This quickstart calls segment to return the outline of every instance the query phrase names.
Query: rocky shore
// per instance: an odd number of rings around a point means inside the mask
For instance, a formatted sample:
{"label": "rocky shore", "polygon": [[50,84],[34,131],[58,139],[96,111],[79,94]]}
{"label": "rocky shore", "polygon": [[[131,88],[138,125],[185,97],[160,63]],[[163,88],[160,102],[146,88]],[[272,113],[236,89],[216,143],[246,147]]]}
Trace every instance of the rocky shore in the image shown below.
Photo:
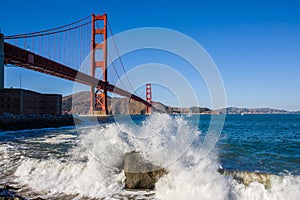
{"label": "rocky shore", "polygon": [[[16,188],[9,185],[4,185],[3,188],[0,188],[0,200],[26,200],[26,198],[24,198],[16,194],[16,191],[20,189],[21,188]],[[38,198],[30,199],[31,200],[44,200],[43,198],[37,197]]]}
{"label": "rocky shore", "polygon": [[35,115],[33,116],[0,116],[0,131],[17,130],[33,129],[44,128],[49,128],[54,127],[71,126],[75,124],[73,123],[80,124],[82,120],[73,117],[72,115],[63,115],[53,116],[49,115],[45,116],[41,115]]}
{"label": "rocky shore", "polygon": [[[126,177],[125,182],[125,189],[134,191],[135,190],[140,191],[147,190],[153,190],[157,181],[162,177],[168,174],[167,170],[161,167],[153,165],[152,163],[144,159],[140,152],[129,152],[124,157],[124,168],[123,168]],[[252,182],[256,182],[260,183],[264,185],[266,189],[271,189],[271,180],[272,176],[279,178],[279,176],[274,175],[265,173],[251,172],[243,172],[239,171],[225,170],[219,167],[218,172],[225,176],[229,176],[248,187]],[[2,187],[0,187],[0,200],[43,200],[45,199],[40,197],[26,198],[19,195],[19,191],[21,191],[21,188],[16,188],[9,185],[5,185]],[[135,197],[125,196],[124,195],[124,199],[136,199]],[[61,198],[65,200],[65,197]]]}

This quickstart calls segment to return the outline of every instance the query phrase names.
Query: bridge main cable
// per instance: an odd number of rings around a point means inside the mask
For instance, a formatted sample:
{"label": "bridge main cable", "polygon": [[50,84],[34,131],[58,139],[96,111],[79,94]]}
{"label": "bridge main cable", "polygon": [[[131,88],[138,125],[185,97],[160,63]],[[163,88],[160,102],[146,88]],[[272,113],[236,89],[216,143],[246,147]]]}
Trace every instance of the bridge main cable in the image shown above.
{"label": "bridge main cable", "polygon": [[69,67],[59,63],[36,54],[6,42],[4,43],[5,64],[11,64],[36,71],[54,76],[77,82],[83,84],[91,86],[107,87],[108,91],[119,95],[127,97],[140,102],[147,106],[151,107],[151,104],[139,97],[124,90],[113,85],[98,79]]}
{"label": "bridge main cable", "polygon": [[[4,37],[5,40],[14,39],[26,38],[40,36],[48,35],[57,33],[66,31],[81,27],[82,26],[86,25],[91,23],[91,21],[80,25],[72,28],[70,29],[70,28],[59,31],[55,31],[58,30],[71,26],[75,24],[77,24],[89,18],[90,18],[91,15],[88,16],[74,22],[62,26],[49,29],[35,32],[24,33],[22,34],[18,34],[7,36]],[[56,32],[51,32],[54,31]],[[51,33],[46,33],[49,32]]]}

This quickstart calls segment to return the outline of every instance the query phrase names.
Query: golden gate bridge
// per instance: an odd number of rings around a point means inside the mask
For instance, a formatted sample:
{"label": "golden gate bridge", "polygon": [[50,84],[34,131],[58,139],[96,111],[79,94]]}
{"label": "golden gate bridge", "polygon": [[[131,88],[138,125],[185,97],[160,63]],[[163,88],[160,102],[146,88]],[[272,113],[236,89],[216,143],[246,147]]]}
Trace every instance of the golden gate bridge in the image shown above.
{"label": "golden gate bridge", "polygon": [[[66,25],[41,31],[5,36],[0,33],[0,87],[4,88],[4,65],[9,64],[76,82],[90,86],[90,114],[104,115],[108,115],[107,93],[109,92],[135,100],[144,104],[147,108],[147,113],[151,112],[150,111],[152,100],[151,84],[146,84],[146,99],[141,98],[134,92],[132,93],[125,89],[115,86],[115,84],[118,80],[121,81],[121,72],[126,78],[130,87],[134,90],[129,78],[126,73],[125,68],[118,49],[116,41],[114,39],[112,29],[106,14],[100,15],[92,15]],[[108,34],[110,34],[113,44],[118,55],[118,59],[121,66],[119,70],[114,62],[108,54],[107,44]],[[90,74],[79,71],[79,67],[87,57],[91,60],[89,62],[90,68]],[[101,69],[101,74],[99,78],[96,72],[97,68]],[[108,68],[108,61],[110,61],[110,65]],[[110,78],[108,81],[108,73]]]}

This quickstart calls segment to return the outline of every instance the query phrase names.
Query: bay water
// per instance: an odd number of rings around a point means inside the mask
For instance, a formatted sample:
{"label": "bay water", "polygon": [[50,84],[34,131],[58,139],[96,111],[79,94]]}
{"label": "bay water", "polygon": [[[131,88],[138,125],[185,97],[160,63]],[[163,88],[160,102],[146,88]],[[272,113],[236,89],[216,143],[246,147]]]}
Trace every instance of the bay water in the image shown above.
{"label": "bay water", "polygon": [[[259,200],[278,199],[296,200],[300,199],[300,115],[226,115],[223,129],[209,153],[202,156],[201,149],[208,134],[211,119],[211,115],[171,115],[155,113],[149,116],[130,116],[109,117],[98,121],[85,117],[83,126],[0,132],[0,185],[8,184],[21,189],[17,193],[29,199],[39,197],[47,199],[174,199],[217,199],[231,200],[240,199]],[[124,155],[132,151],[140,151],[150,161],[167,169],[169,173],[160,179],[156,184],[155,190],[124,190],[125,180],[125,175],[122,169]],[[257,174],[265,181],[260,181],[252,178]],[[231,174],[239,174],[239,180]]]}

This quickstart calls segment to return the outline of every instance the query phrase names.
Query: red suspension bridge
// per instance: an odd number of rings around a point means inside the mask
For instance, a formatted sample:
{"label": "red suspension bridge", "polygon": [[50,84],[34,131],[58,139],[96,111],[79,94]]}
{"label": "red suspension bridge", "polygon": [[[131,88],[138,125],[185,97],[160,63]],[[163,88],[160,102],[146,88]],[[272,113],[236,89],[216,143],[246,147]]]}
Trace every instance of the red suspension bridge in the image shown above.
{"label": "red suspension bridge", "polygon": [[[6,36],[0,35],[0,88],[4,88],[4,64],[10,64],[32,70],[91,86],[90,93],[90,114],[108,115],[107,93],[110,92],[121,96],[128,97],[136,101],[143,103],[147,108],[147,112],[150,112],[151,104],[151,85],[147,83],[146,90],[146,98],[145,100],[137,95],[128,92],[128,88],[122,88],[115,86],[116,82],[121,80],[121,75],[125,76],[132,90],[134,90],[129,78],[126,74],[125,68],[120,56],[118,61],[120,66],[117,70],[116,64],[111,59],[108,53],[107,44],[108,33],[110,36],[118,53],[118,47],[113,37],[113,33],[106,14],[102,15],[96,15],[92,15],[72,23],[62,26],[42,31]],[[87,57],[89,58],[90,72],[89,74],[79,71],[79,67]],[[97,73],[97,68],[101,69],[101,74]],[[108,67],[108,58],[111,64]],[[108,82],[108,73],[110,79]]]}

